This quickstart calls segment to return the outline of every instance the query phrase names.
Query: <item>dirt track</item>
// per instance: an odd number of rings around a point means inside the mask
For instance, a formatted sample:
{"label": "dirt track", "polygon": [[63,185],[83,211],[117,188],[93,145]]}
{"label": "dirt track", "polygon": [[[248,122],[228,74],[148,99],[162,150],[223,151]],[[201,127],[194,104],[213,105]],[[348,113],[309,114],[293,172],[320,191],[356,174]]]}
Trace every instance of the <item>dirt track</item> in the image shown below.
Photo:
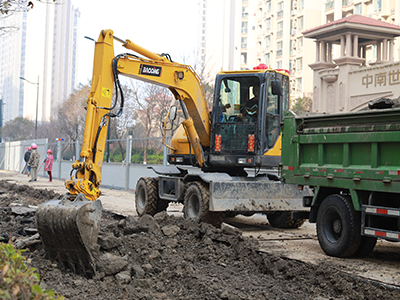
{"label": "dirt track", "polygon": [[[379,283],[379,281],[395,285],[400,283],[399,245],[380,241],[371,255],[364,259],[338,259],[325,256],[319,248],[315,235],[315,226],[309,223],[297,230],[276,230],[269,227],[264,216],[256,216],[251,218],[237,217],[226,221],[240,229],[241,234],[228,229],[221,231],[204,224],[200,225],[180,218],[179,206],[169,208],[169,215],[161,215],[154,219],[146,220],[154,227],[146,229],[136,218],[128,218],[110,213],[103,213],[103,224],[100,240],[102,254],[112,254],[125,259],[127,264],[122,270],[104,271],[98,279],[91,280],[60,270],[57,264],[53,264],[44,278],[44,284],[71,299],[81,299],[87,297],[96,299],[297,299],[400,299],[400,292],[394,287]],[[64,193],[61,181],[51,185],[39,179],[39,182],[21,187],[21,183],[27,183],[27,179],[21,175],[0,171],[0,179],[6,178],[10,181],[18,182],[18,186],[0,186],[7,193],[0,196],[0,207],[8,208],[12,202],[35,204],[56,196],[52,191],[35,191],[31,187],[53,187],[56,192]],[[1,234],[7,236],[10,230],[14,238],[27,237],[28,228],[34,228],[33,218],[34,213],[8,215],[3,208],[1,223]],[[132,193],[105,190],[106,201],[102,200],[106,208],[124,203],[134,206]],[[35,244],[33,250],[44,266],[48,263],[40,244]],[[178,232],[171,236],[164,234],[165,227],[179,228]],[[364,278],[368,277],[378,280],[372,284]],[[28,252],[35,265],[38,260]],[[117,202],[121,195],[126,202]],[[105,240],[112,241],[111,246]]]}

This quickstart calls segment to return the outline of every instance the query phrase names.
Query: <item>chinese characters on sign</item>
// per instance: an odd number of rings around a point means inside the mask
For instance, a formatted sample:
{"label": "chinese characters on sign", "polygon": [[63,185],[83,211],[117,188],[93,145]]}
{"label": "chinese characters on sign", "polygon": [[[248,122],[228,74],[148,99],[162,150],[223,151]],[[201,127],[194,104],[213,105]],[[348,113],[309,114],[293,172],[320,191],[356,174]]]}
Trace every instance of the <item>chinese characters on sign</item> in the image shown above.
{"label": "chinese characters on sign", "polygon": [[362,85],[364,85],[368,88],[369,85],[374,85],[374,87],[380,86],[384,86],[389,85],[395,85],[400,84],[400,69],[396,69],[398,70],[392,70],[388,72],[380,72],[374,75],[369,75],[367,74],[366,76],[362,77]]}

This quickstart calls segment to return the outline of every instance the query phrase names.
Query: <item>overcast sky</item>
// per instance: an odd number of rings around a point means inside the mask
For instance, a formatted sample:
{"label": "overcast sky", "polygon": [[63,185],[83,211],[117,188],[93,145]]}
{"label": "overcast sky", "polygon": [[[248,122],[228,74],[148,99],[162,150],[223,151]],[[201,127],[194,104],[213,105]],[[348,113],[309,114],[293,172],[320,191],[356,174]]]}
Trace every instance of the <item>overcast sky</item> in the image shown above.
{"label": "overcast sky", "polygon": [[[83,36],[88,36],[96,40],[103,29],[112,29],[115,36],[124,40],[128,39],[137,44],[155,53],[169,53],[174,61],[180,62],[179,58],[193,55],[197,46],[198,24],[198,0],[103,0],[81,1],[73,0],[74,6],[79,8],[81,13],[80,24],[78,59],[78,82],[87,83],[92,76],[94,49],[94,43]],[[127,49],[118,46],[115,42],[115,55],[126,52]]]}

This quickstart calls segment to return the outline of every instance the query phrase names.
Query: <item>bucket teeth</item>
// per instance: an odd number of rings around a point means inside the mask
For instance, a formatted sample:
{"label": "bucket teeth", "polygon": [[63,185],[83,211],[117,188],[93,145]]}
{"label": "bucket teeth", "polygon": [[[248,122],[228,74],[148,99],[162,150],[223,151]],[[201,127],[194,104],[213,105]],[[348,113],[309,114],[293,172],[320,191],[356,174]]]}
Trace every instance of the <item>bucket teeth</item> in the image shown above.
{"label": "bucket teeth", "polygon": [[96,267],[92,249],[97,242],[100,225],[102,206],[100,200],[92,201],[88,200],[84,195],[80,194],[71,202],[70,195],[66,194],[62,200],[54,199],[40,205],[37,210],[36,217],[36,225],[46,253],[50,260],[56,260],[64,267],[75,273],[91,278],[96,275]]}

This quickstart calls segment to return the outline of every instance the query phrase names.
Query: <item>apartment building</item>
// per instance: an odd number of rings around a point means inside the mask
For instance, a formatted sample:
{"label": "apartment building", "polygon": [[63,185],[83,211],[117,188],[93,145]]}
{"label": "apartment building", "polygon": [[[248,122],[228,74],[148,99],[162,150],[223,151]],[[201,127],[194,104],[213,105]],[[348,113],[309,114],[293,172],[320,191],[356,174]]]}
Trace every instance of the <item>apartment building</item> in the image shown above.
{"label": "apartment building", "polygon": [[77,37],[79,25],[79,9],[73,7],[70,0],[66,0],[59,4],[37,2],[32,10],[28,12],[17,13],[7,18],[1,18],[2,27],[13,27],[17,30],[0,36],[0,92],[4,105],[3,121],[6,122],[17,117],[25,117],[33,120],[37,118],[38,122],[48,121],[55,106],[69,95],[76,88],[77,56]]}
{"label": "apartment building", "polygon": [[[211,1],[201,0],[201,4],[205,2],[203,19],[206,30],[201,38],[205,41],[201,56],[206,61],[212,59],[214,64],[229,70],[240,69],[251,69],[260,63],[265,63],[272,68],[289,70],[291,79],[291,99],[295,100],[305,96],[312,97],[313,89],[313,72],[309,65],[315,62],[315,40],[304,38],[302,32],[340,19],[353,14],[358,14],[393,24],[400,24],[400,1],[396,0],[235,0],[213,1],[219,4],[211,4]],[[228,29],[232,34],[232,28],[227,29],[226,26],[232,26],[233,23],[235,27],[234,32],[236,36],[231,38],[235,45],[227,44],[223,48],[222,43]],[[377,53],[377,47],[373,45],[367,49],[367,63],[376,61]],[[394,42],[394,60],[400,60],[400,41],[398,37]],[[332,55],[338,57],[340,53],[340,47],[333,44]],[[233,54],[233,61],[230,65],[222,63],[222,58],[230,60]],[[225,6],[228,2],[235,10],[235,14]],[[217,31],[221,31],[220,38],[211,38]],[[213,10],[213,20],[209,20],[209,10]],[[211,47],[220,51],[217,56]],[[220,24],[225,24],[222,32]],[[228,55],[227,50],[233,51]],[[227,19],[231,20],[228,25]]]}

